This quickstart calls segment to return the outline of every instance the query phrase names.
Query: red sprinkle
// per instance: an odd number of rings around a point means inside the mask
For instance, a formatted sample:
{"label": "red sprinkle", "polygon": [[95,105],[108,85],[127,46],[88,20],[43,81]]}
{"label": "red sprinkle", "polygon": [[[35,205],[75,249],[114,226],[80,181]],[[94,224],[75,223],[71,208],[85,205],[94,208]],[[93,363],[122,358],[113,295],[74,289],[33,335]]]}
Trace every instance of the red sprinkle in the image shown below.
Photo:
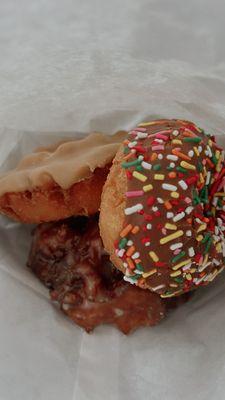
{"label": "red sprinkle", "polygon": [[132,175],[131,171],[127,170],[126,171],[126,175],[129,180],[132,179]]}
{"label": "red sprinkle", "polygon": [[185,182],[189,185],[193,184],[198,180],[198,176],[197,175],[193,175],[195,176],[192,176],[186,179]]}
{"label": "red sprinkle", "polygon": [[152,206],[155,202],[155,197],[151,196],[149,196],[147,200],[147,204],[148,206]]}

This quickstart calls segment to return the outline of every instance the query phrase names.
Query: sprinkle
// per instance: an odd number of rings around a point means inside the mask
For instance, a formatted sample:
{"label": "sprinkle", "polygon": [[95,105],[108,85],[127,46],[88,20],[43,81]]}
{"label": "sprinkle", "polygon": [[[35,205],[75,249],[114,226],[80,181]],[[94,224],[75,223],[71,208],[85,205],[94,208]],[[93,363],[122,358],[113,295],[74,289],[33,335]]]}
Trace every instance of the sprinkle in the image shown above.
{"label": "sprinkle", "polygon": [[149,254],[149,255],[152,259],[154,262],[158,262],[159,260],[158,256],[157,255],[154,251],[150,251]]}
{"label": "sprinkle", "polygon": [[124,281],[126,281],[130,283],[130,284],[134,284],[135,282],[135,280],[130,277],[126,276],[123,277]]}
{"label": "sprinkle", "polygon": [[151,161],[155,161],[157,158],[157,153],[152,153],[151,157]]}
{"label": "sprinkle", "polygon": [[178,270],[179,271],[176,271],[170,274],[171,277],[176,277],[180,275],[181,275],[182,272]]}
{"label": "sprinkle", "polygon": [[143,186],[143,191],[146,192],[151,191],[153,188],[154,187],[150,184]]}
{"label": "sprinkle", "polygon": [[199,152],[197,148],[197,147],[194,146],[194,150],[197,156],[198,158],[199,156]]}
{"label": "sprinkle", "polygon": [[183,190],[187,190],[188,187],[185,181],[184,180],[180,180],[178,183]]}
{"label": "sprinkle", "polygon": [[164,150],[164,145],[155,145],[157,146],[152,146],[152,151],[155,151]]}
{"label": "sprinkle", "polygon": [[201,224],[199,228],[197,229],[197,233],[204,231],[207,227],[207,224]]}
{"label": "sprinkle", "polygon": [[180,231],[177,231],[172,234],[167,236],[160,239],[160,244],[165,244],[183,235],[184,232],[182,230],[178,230]]}
{"label": "sprinkle", "polygon": [[164,202],[164,205],[167,210],[172,209],[172,206],[170,202],[168,201],[170,200],[168,200]]}
{"label": "sprinkle", "polygon": [[168,155],[165,157],[169,160],[173,161],[177,161],[178,160],[178,156],[176,155]]}
{"label": "sprinkle", "polygon": [[196,181],[197,183],[198,177],[197,175],[194,176],[192,176],[186,179],[186,183],[189,185],[194,184]]}
{"label": "sprinkle", "polygon": [[160,174],[155,174],[154,177],[155,180],[164,180],[165,176],[166,175]]}
{"label": "sprinkle", "polygon": [[177,230],[177,226],[174,224],[166,223],[165,226],[166,229],[173,230]]}
{"label": "sprinkle", "polygon": [[171,133],[175,136],[178,136],[179,135],[179,131],[177,130],[175,130]]}
{"label": "sprinkle", "polygon": [[175,163],[173,162],[172,161],[169,165],[169,168],[173,169],[175,167]]}
{"label": "sprinkle", "polygon": [[146,128],[136,127],[132,130],[135,131],[141,132],[145,132],[148,130]]}
{"label": "sprinkle", "polygon": [[182,173],[186,173],[188,171],[186,169],[181,167],[182,166],[177,166],[176,169],[177,171]]}
{"label": "sprinkle", "polygon": [[128,240],[127,245],[128,246],[132,246],[133,245],[133,241],[132,240]]}
{"label": "sprinkle", "polygon": [[137,145],[137,141],[132,141],[134,142],[129,142],[128,145],[129,148],[132,148]]}
{"label": "sprinkle", "polygon": [[127,234],[132,230],[132,226],[133,225],[129,224],[121,231],[120,236],[120,237],[124,238],[123,237],[127,236]]}
{"label": "sprinkle", "polygon": [[132,259],[136,260],[137,259],[140,257],[140,253],[139,252],[135,252],[132,256]]}
{"label": "sprinkle", "polygon": [[[155,197],[151,196],[149,196],[147,200],[147,205],[151,207],[154,203],[155,201]],[[155,210],[156,211],[159,209]]]}
{"label": "sprinkle", "polygon": [[148,223],[146,226],[147,229],[150,230],[152,229],[152,224]]}
{"label": "sprinkle", "polygon": [[172,148],[172,153],[182,159],[185,160],[189,161],[190,159],[190,157],[183,153],[178,150],[178,148],[174,148],[173,150]]}
{"label": "sprinkle", "polygon": [[171,245],[170,248],[172,251],[176,250],[182,247],[183,247],[183,243],[179,242],[181,243],[176,243]]}
{"label": "sprinkle", "polygon": [[137,234],[138,233],[140,229],[139,226],[135,226],[132,230],[131,232],[134,234]]}
{"label": "sprinkle", "polygon": [[195,165],[193,165],[189,163],[188,163],[185,161],[181,161],[180,165],[182,165],[180,166],[186,169],[192,170],[196,170],[196,169]]}
{"label": "sprinkle", "polygon": [[127,241],[128,241],[126,238],[122,238],[119,243],[119,249],[125,249],[123,248],[127,245]]}
{"label": "sprinkle", "polygon": [[202,235],[198,235],[196,238],[197,241],[199,242],[203,240],[203,236]]}
{"label": "sprinkle", "polygon": [[125,215],[130,215],[139,211],[143,209],[143,205],[139,203],[140,204],[137,204],[129,208],[129,207],[125,209]]}
{"label": "sprinkle", "polygon": [[176,191],[177,190],[177,186],[165,183],[164,184],[163,182],[162,187],[164,190],[172,191]]}
{"label": "sprinkle", "polygon": [[152,166],[151,164],[144,161],[143,160],[141,164],[144,169],[151,170]]}
{"label": "sprinkle", "polygon": [[162,198],[158,197],[157,196],[157,200],[159,204],[163,204],[164,202],[164,200]]}
{"label": "sprinkle", "polygon": [[174,263],[178,261],[178,260],[185,256],[185,252],[183,251],[179,251],[179,249],[176,250],[180,252],[171,260],[173,264]]}
{"label": "sprinkle", "polygon": [[170,212],[167,212],[167,219],[170,219],[174,217],[174,213]]}
{"label": "sprinkle", "polygon": [[168,175],[168,177],[174,179],[172,178],[176,178],[177,175],[176,172],[170,172]]}
{"label": "sprinkle", "polygon": [[179,198],[179,193],[177,192],[171,192],[170,196],[171,194],[171,197],[175,198]]}
{"label": "sprinkle", "polygon": [[191,259],[187,259],[179,263],[172,267],[173,271],[174,269],[175,271],[188,264],[191,262]]}
{"label": "sprinkle", "polygon": [[161,169],[161,165],[160,164],[157,164],[153,165],[153,170],[156,171],[160,170]]}
{"label": "sprinkle", "polygon": [[191,246],[188,250],[189,257],[194,257],[195,253],[193,246],[192,248]]}
{"label": "sprinkle", "polygon": [[183,141],[189,143],[187,142],[192,143],[197,143],[201,142],[202,139],[200,137],[194,136],[196,137],[185,137],[183,140]]}
{"label": "sprinkle", "polygon": [[125,193],[126,197],[130,198],[134,197],[138,197],[143,195],[144,194],[143,190],[138,190],[140,191],[130,191]]}
{"label": "sprinkle", "polygon": [[142,127],[149,126],[157,124],[157,121],[153,121],[149,122],[144,122],[139,124],[138,127]]}
{"label": "sprinkle", "polygon": [[149,271],[144,273],[143,273],[142,277],[143,275],[143,278],[146,278],[156,273],[157,271],[157,269],[153,269]]}
{"label": "sprinkle", "polygon": [[163,154],[159,153],[161,154],[158,154],[158,159],[161,160],[163,159]]}
{"label": "sprinkle", "polygon": [[148,178],[144,175],[136,171],[133,172],[133,177],[134,177],[140,181],[145,182],[147,179]]}
{"label": "sprinkle", "polygon": [[128,168],[132,166],[135,166],[140,164],[140,160],[137,159],[137,160],[132,161],[128,162],[124,162],[121,164],[123,168]]}
{"label": "sprinkle", "polygon": [[194,209],[194,207],[190,206],[188,206],[185,210],[185,212],[188,216]]}
{"label": "sprinkle", "polygon": [[192,280],[192,276],[189,272],[188,274],[185,275],[187,276],[185,276],[188,281]]}
{"label": "sprinkle", "polygon": [[148,134],[144,132],[138,132],[136,133],[138,138],[139,139],[143,139],[147,138]]}
{"label": "sprinkle", "polygon": [[133,255],[135,251],[135,247],[134,246],[130,246],[126,253],[127,256],[129,257]]}
{"label": "sprinkle", "polygon": [[172,144],[177,144],[181,145],[182,143],[182,141],[178,139],[173,139],[172,142]]}
{"label": "sprinkle", "polygon": [[124,256],[125,250],[126,249],[121,249],[117,251],[116,250],[116,255],[121,258]]}
{"label": "sprinkle", "polygon": [[194,152],[195,151],[191,150],[188,152],[188,155],[191,159],[194,155]]}
{"label": "sprinkle", "polygon": [[185,217],[185,213],[183,212],[181,212],[176,215],[175,216],[173,219],[174,222],[176,222],[184,218]]}
{"label": "sprinkle", "polygon": [[151,291],[157,291],[164,288],[165,286],[166,285],[162,284],[160,285],[159,285],[155,287],[151,287]]}
{"label": "sprinkle", "polygon": [[129,269],[134,270],[135,269],[135,265],[132,259],[130,258],[128,258],[126,259]]}
{"label": "sprinkle", "polygon": [[159,132],[160,133],[156,133],[155,136],[155,138],[160,139],[164,140],[162,141],[167,141],[168,140],[168,136],[166,136]]}

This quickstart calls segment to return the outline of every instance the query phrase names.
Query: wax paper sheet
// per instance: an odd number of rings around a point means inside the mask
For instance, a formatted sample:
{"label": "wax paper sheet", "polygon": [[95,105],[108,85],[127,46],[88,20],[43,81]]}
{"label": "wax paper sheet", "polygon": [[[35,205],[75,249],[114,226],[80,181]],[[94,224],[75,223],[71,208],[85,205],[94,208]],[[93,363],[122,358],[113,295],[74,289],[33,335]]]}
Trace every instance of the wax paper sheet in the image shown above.
{"label": "wax paper sheet", "polygon": [[[64,137],[74,137],[94,130],[111,133],[121,129],[129,129],[139,121],[161,117],[190,119],[207,130],[216,133],[225,144],[225,84],[224,21],[225,3],[221,0],[188,0],[72,0],[1,0],[0,5],[0,48],[1,52],[0,73],[0,157],[1,169],[6,169],[14,165],[19,158],[35,147],[56,141]],[[49,301],[48,292],[25,266],[29,248],[31,227],[21,225],[1,217],[0,227],[0,400],[147,400],[223,400],[225,395],[225,278],[223,274],[210,287],[199,291],[189,303],[179,308],[157,327],[140,329],[127,338],[111,326],[100,327],[92,334],[88,335],[65,318]]]}

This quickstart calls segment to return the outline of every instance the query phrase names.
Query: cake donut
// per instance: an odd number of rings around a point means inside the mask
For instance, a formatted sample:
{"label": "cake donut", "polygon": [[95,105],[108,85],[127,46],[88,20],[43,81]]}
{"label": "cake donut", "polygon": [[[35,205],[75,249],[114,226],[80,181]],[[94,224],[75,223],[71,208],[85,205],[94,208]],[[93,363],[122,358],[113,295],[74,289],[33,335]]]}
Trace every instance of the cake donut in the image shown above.
{"label": "cake donut", "polygon": [[224,238],[225,222],[225,174],[224,151],[218,147],[213,136],[207,134],[192,122],[181,120],[159,120],[142,123],[128,133],[127,137],[118,150],[103,190],[100,214],[100,230],[104,245],[114,265],[123,272],[125,280],[142,288],[147,288],[164,298],[179,295],[210,283],[224,268],[225,244]]}
{"label": "cake donut", "polygon": [[99,211],[102,189],[104,184],[112,161],[125,134],[122,131],[110,136],[98,133],[91,134],[84,138],[66,142],[47,148],[42,148],[24,157],[19,163],[16,168],[1,174],[0,175],[0,213],[8,216],[18,221],[26,223],[38,223],[59,220],[75,215],[92,215]]}

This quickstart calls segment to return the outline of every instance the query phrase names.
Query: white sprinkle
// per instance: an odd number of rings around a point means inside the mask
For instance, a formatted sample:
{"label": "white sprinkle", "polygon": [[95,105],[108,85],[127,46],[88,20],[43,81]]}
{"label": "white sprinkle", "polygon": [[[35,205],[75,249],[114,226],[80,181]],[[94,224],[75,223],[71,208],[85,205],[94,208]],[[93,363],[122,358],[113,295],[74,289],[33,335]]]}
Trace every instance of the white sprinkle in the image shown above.
{"label": "white sprinkle", "polygon": [[137,269],[136,269],[133,271],[137,274],[138,274],[142,275],[143,273],[143,272]]}
{"label": "white sprinkle", "polygon": [[208,150],[205,150],[205,155],[208,156],[209,154]]}
{"label": "white sprinkle", "polygon": [[188,250],[189,257],[194,257],[195,253],[193,246],[192,248],[191,246]]}
{"label": "white sprinkle", "polygon": [[178,160],[178,156],[174,155],[169,155],[171,154],[167,155],[166,159],[167,158],[169,160],[173,161],[177,161]]}
{"label": "white sprinkle", "polygon": [[158,211],[158,207],[157,206],[153,206],[152,208],[153,212],[154,212]]}
{"label": "white sprinkle", "polygon": [[150,246],[150,242],[146,242],[145,245],[146,247]]}
{"label": "white sprinkle", "polygon": [[221,218],[217,218],[217,222],[219,226],[222,226],[223,222]]}
{"label": "white sprinkle", "polygon": [[209,145],[207,145],[207,149],[210,159],[212,157],[212,153],[211,149]]}
{"label": "white sprinkle", "polygon": [[215,207],[217,207],[218,199],[218,197],[214,197],[212,203]]}
{"label": "white sprinkle", "polygon": [[152,169],[152,165],[151,164],[144,161],[143,160],[141,164],[144,169],[151,170]]}
{"label": "white sprinkle", "polygon": [[194,152],[195,151],[191,150],[188,152],[188,155],[191,159],[194,155]]}
{"label": "white sprinkle", "polygon": [[176,243],[171,245],[170,248],[172,251],[176,250],[183,247],[183,243],[179,242],[181,243]]}
{"label": "white sprinkle", "polygon": [[155,137],[154,142],[163,143],[165,142],[161,139],[156,138]]}
{"label": "white sprinkle", "polygon": [[189,270],[192,265],[192,263],[190,263],[186,265],[181,269],[184,271]]}
{"label": "white sprinkle", "polygon": [[123,279],[128,282],[132,284],[136,283],[135,282],[135,280],[130,278],[126,276],[125,275]]}
{"label": "white sprinkle", "polygon": [[206,181],[206,185],[209,185],[210,180],[211,176],[211,172],[209,170],[207,173]]}
{"label": "white sprinkle", "polygon": [[142,139],[147,138],[148,134],[144,132],[141,132],[137,131],[137,138]]}
{"label": "white sprinkle", "polygon": [[201,153],[202,151],[202,146],[198,146],[198,152]]}
{"label": "white sprinkle", "polygon": [[172,168],[176,167],[175,166],[175,163],[173,162],[172,162],[168,165]]}
{"label": "white sprinkle", "polygon": [[185,181],[184,180],[180,180],[178,183],[183,190],[186,190],[188,187]]}
{"label": "white sprinkle", "polygon": [[151,230],[152,228],[152,224],[148,223],[146,227],[147,227],[148,230]]}
{"label": "white sprinkle", "polygon": [[132,141],[134,142],[130,142],[128,145],[129,148],[131,148],[137,145],[137,141]]}
{"label": "white sprinkle", "polygon": [[177,186],[170,184],[164,183],[163,182],[162,187],[164,190],[173,191],[177,191]]}
{"label": "white sprinkle", "polygon": [[133,245],[133,241],[132,240],[128,240],[127,244],[128,246],[132,246]]}
{"label": "white sprinkle", "polygon": [[161,285],[159,285],[155,287],[151,287],[152,292],[153,291],[156,291],[164,288],[166,286],[163,284]]}
{"label": "white sprinkle", "polygon": [[199,285],[203,280],[205,277],[204,275],[203,277],[199,278],[200,279],[194,278],[193,281],[195,284],[195,285]]}
{"label": "white sprinkle", "polygon": [[211,266],[211,261],[207,262],[206,264],[202,264],[202,265],[198,267],[198,271],[201,272],[205,270],[210,264]]}
{"label": "white sprinkle", "polygon": [[164,200],[163,199],[158,197],[157,199],[158,203],[163,204],[164,202]]}
{"label": "white sprinkle", "polygon": [[[128,266],[129,265],[125,262],[123,262],[123,265],[126,269]],[[127,273],[127,272],[126,271],[126,273]]]}
{"label": "white sprinkle", "polygon": [[167,212],[167,218],[170,219],[174,217],[174,213],[170,212]]}
{"label": "white sprinkle", "polygon": [[158,159],[161,160],[163,159],[163,154],[159,153],[158,155]]}
{"label": "white sprinkle", "polygon": [[143,155],[139,155],[138,158],[138,160],[142,161],[144,158],[144,156]]}
{"label": "white sprinkle", "polygon": [[179,213],[173,218],[173,221],[176,222],[184,218],[185,217],[185,213],[183,211]]}
{"label": "white sprinkle", "polygon": [[122,258],[125,252],[125,249],[120,249],[117,253],[116,251],[117,256],[121,258]]}
{"label": "white sprinkle", "polygon": [[213,258],[212,262],[213,260],[213,262],[216,266],[220,265],[220,263],[217,259]]}
{"label": "white sprinkle", "polygon": [[171,133],[175,136],[178,136],[179,135],[179,131],[177,130],[175,130]]}
{"label": "white sprinkle", "polygon": [[131,207],[126,208],[125,211],[125,215],[130,215],[137,212],[142,210],[143,209],[143,205],[139,203],[140,204],[137,204]]}
{"label": "white sprinkle", "polygon": [[186,231],[186,235],[187,237],[191,237],[192,235],[192,234],[191,230],[187,230],[189,231]]}
{"label": "white sprinkle", "polygon": [[188,214],[188,215],[193,211],[194,207],[190,206],[188,206],[185,210],[186,214]]}
{"label": "white sprinkle", "polygon": [[138,252],[136,252],[131,256],[132,260],[133,258],[134,260],[139,258],[140,257],[140,253]]}

